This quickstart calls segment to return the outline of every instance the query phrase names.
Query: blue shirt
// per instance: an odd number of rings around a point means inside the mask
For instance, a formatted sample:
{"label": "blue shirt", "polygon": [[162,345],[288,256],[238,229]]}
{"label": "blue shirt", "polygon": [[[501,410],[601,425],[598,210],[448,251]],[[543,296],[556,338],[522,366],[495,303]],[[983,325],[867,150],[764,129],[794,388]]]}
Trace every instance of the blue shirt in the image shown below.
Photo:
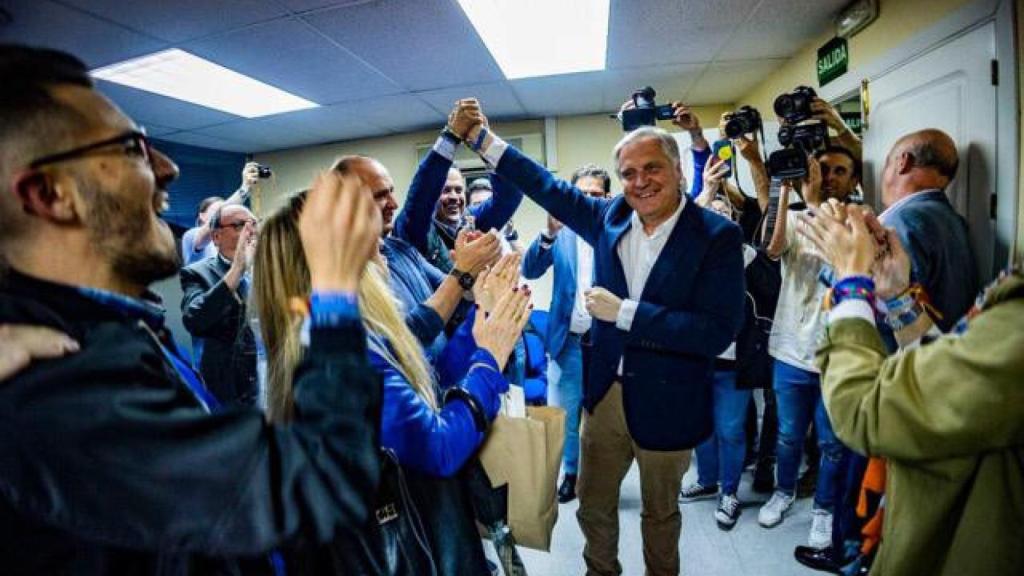
{"label": "blue shirt", "polygon": [[195,237],[198,233],[201,227],[195,227],[186,231],[182,236],[181,243],[183,266],[187,266],[218,254],[217,249],[213,242],[209,241],[203,249],[198,251],[195,250]]}

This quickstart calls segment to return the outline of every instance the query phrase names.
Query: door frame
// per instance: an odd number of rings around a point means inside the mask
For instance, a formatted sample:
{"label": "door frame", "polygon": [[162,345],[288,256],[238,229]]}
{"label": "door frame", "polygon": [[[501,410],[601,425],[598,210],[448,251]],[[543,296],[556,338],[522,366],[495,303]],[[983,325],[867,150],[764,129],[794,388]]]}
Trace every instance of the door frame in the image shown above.
{"label": "door frame", "polygon": [[1017,238],[1019,190],[1018,177],[1021,162],[1019,132],[1018,56],[1015,28],[1014,0],[976,0],[957,9],[934,25],[916,34],[868,64],[856,68],[818,91],[823,100],[833,101],[859,91],[863,79],[871,81],[990,22],[995,22],[995,47],[999,81],[996,87],[996,173],[994,177],[996,218],[993,227],[995,232],[992,268],[996,273],[1006,266],[1015,255],[1014,250]]}

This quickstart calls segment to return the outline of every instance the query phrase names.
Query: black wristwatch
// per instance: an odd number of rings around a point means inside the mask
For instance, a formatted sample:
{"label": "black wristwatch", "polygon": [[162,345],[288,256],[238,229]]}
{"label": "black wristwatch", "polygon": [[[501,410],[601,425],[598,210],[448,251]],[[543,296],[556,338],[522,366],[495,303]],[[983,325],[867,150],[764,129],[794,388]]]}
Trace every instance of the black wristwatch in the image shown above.
{"label": "black wristwatch", "polygon": [[457,279],[460,286],[466,291],[472,290],[475,283],[475,277],[471,274],[467,272],[463,272],[453,267],[449,274]]}
{"label": "black wristwatch", "polygon": [[441,132],[441,136],[452,143],[457,145],[462,143],[462,138],[460,137],[446,125]]}

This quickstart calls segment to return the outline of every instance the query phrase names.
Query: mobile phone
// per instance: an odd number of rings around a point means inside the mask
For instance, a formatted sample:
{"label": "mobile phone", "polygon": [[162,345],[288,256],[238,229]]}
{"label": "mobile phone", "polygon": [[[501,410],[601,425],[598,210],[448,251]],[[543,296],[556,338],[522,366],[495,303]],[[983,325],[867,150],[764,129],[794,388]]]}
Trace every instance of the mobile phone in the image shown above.
{"label": "mobile phone", "polygon": [[727,139],[715,141],[712,147],[712,158],[716,158],[727,163],[728,169],[724,176],[727,178],[732,175],[733,163],[733,151],[731,141]]}

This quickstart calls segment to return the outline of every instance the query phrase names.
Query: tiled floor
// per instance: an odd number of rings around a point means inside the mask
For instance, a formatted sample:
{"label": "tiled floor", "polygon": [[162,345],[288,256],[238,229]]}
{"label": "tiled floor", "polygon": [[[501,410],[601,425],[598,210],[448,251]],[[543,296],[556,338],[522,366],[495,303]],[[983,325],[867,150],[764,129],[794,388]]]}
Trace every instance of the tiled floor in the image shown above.
{"label": "tiled floor", "polygon": [[[712,499],[682,505],[683,525],[680,547],[682,574],[686,576],[727,576],[740,575],[763,576],[796,576],[822,574],[804,568],[793,559],[793,547],[805,543],[810,526],[811,499],[799,500],[782,524],[772,529],[761,528],[756,521],[758,506],[766,497],[749,491],[750,475],[748,471],[743,478],[738,497],[746,504],[734,530],[727,532],[718,529],[713,517],[717,501]],[[561,505],[550,553],[521,549],[521,554],[531,576],[575,576],[584,574],[585,569],[582,557],[583,539],[575,517],[577,502]],[[638,473],[635,465],[623,483],[620,507],[620,560],[625,576],[641,576],[644,572],[640,526],[640,497]],[[695,469],[691,468],[684,480],[684,485],[695,477]],[[489,557],[494,557],[489,543],[485,543]]]}

